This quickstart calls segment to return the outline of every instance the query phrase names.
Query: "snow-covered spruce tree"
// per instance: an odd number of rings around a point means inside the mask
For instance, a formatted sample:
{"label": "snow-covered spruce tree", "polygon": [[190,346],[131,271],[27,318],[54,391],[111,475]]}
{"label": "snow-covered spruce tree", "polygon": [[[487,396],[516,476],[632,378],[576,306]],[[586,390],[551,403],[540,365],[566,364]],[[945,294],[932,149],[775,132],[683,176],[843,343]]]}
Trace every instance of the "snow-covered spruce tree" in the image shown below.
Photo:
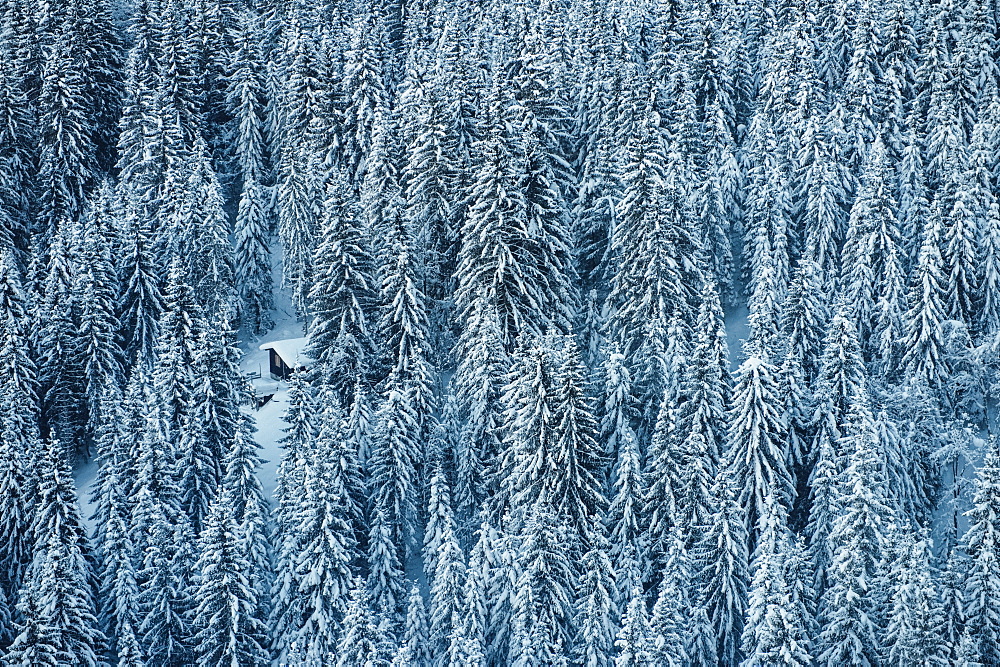
{"label": "snow-covered spruce tree", "polygon": [[637,385],[636,394],[644,405],[658,401],[670,379],[663,376],[666,370],[653,365],[642,374],[635,371],[646,366],[641,360],[669,347],[666,325],[674,314],[688,319],[698,282],[685,258],[694,254],[695,240],[687,221],[682,187],[668,167],[661,134],[653,109],[645,108],[640,129],[629,142],[627,163],[622,174],[623,192],[611,238],[611,249],[615,270],[611,280],[609,332],[609,338],[618,341],[630,362]]}
{"label": "snow-covered spruce tree", "polygon": [[176,440],[180,434],[180,427],[190,407],[195,386],[194,363],[198,337],[207,325],[202,310],[195,302],[192,288],[186,281],[182,264],[178,259],[171,262],[164,296],[164,309],[158,324],[159,333],[156,342],[156,354],[152,373],[153,391],[162,403],[163,415],[167,422],[166,436]]}
{"label": "snow-covered spruce tree", "polygon": [[632,589],[629,603],[621,618],[621,626],[616,636],[615,643],[617,654],[614,660],[615,667],[652,667],[655,663],[651,649],[654,642],[649,622],[645,596],[639,585]]}
{"label": "snow-covered spruce tree", "polygon": [[68,222],[52,240],[44,280],[41,286],[40,304],[34,309],[39,329],[35,341],[37,359],[40,408],[40,424],[42,435],[59,439],[70,457],[87,454],[86,443],[82,438],[86,421],[83,397],[83,366],[84,352],[79,330],[74,319],[75,298],[71,240],[72,230]]}
{"label": "snow-covered spruce tree", "polygon": [[380,8],[374,3],[371,7],[359,7],[352,18],[352,24],[348,30],[349,46],[344,51],[343,78],[340,84],[340,92],[344,100],[344,107],[340,123],[341,142],[339,152],[346,174],[351,182],[360,183],[364,178],[365,158],[370,154],[378,115],[389,108],[389,93],[387,89],[382,50],[388,38],[385,32],[384,17],[380,16]]}
{"label": "snow-covered spruce tree", "polygon": [[633,423],[637,415],[634,403],[632,378],[624,355],[617,344],[611,344],[601,365],[603,379],[601,413],[601,424],[600,441],[604,455],[612,463],[619,454],[619,450],[627,439],[636,437]]}
{"label": "snow-covered spruce tree", "polygon": [[60,225],[76,223],[83,211],[86,191],[90,188],[96,164],[93,119],[88,117],[86,93],[87,78],[78,65],[80,35],[70,20],[63,19],[52,41],[42,46],[42,85],[35,103],[38,111],[40,152],[38,166],[40,228],[48,240],[58,233]]}
{"label": "snow-covered spruce tree", "polygon": [[965,537],[966,548],[971,559],[966,577],[966,592],[965,609],[968,629],[982,665],[999,664],[998,645],[1000,641],[1000,610],[997,606],[1000,584],[1000,556],[1000,472],[1000,453],[995,439],[991,439],[984,462],[978,473],[973,509],[969,512],[970,522],[969,529]]}
{"label": "snow-covered spruce tree", "polygon": [[179,455],[181,506],[191,523],[192,530],[199,535],[210,508],[216,497],[221,477],[222,458],[227,448],[228,440],[225,436],[233,430],[232,415],[226,408],[238,409],[238,405],[230,406],[225,405],[226,396],[218,396],[212,365],[222,351],[212,332],[204,331],[198,337],[198,345],[193,358],[194,367],[190,386],[181,389],[189,391],[180,421],[174,434]]}
{"label": "snow-covered spruce tree", "polygon": [[[29,353],[29,331],[25,298],[11,250],[0,250],[0,501],[6,509],[0,516],[0,588],[4,600],[14,600],[21,585],[24,569],[31,560],[34,546],[30,530],[35,510],[37,478],[35,460],[40,453],[35,390],[35,368]],[[13,638],[8,631],[0,634],[4,647]]]}
{"label": "snow-covered spruce tree", "polygon": [[83,380],[86,393],[88,418],[87,437],[93,440],[102,418],[100,410],[102,396],[106,388],[118,388],[123,379],[119,347],[116,338],[119,327],[116,310],[117,284],[111,253],[116,244],[114,234],[115,211],[113,190],[108,183],[103,183],[80,225],[81,238],[76,256],[76,290],[79,296],[78,317],[83,350]]}
{"label": "snow-covered spruce tree", "polygon": [[771,114],[761,110],[755,113],[748,132],[747,141],[753,164],[747,175],[746,194],[746,233],[744,237],[744,277],[751,315],[755,321],[754,325],[769,336],[773,325],[767,324],[777,316],[776,307],[784,299],[791,270],[789,260],[790,208],[788,178],[788,163],[783,158]]}
{"label": "snow-covered spruce tree", "polygon": [[397,656],[403,663],[431,664],[432,657],[426,605],[418,583],[411,587],[406,606],[407,611],[402,642]]}
{"label": "snow-covered spruce tree", "polygon": [[316,239],[329,237],[318,230],[321,228],[320,219],[327,209],[326,205],[321,206],[316,203],[323,200],[322,180],[319,172],[321,163],[310,132],[297,143],[287,146],[281,153],[278,166],[277,203],[278,236],[282,246],[282,287],[291,289],[296,312],[301,318],[311,312],[311,299],[313,254],[318,251]]}
{"label": "snow-covered spruce tree", "polygon": [[891,179],[889,156],[880,134],[868,150],[859,191],[851,209],[843,251],[842,297],[851,304],[862,345],[869,345],[869,339],[876,329],[877,301],[880,297],[900,298],[902,271],[899,263],[902,259]]}
{"label": "snow-covered spruce tree", "polygon": [[[193,574],[195,537],[181,508],[181,495],[178,479],[176,445],[168,438],[169,426],[167,407],[155,394],[150,393],[145,403],[137,403],[137,407],[145,411],[144,422],[140,434],[135,477],[129,501],[132,513],[129,525],[136,552],[139,616],[139,640],[145,664],[168,667],[191,659],[189,615],[192,603],[190,586]],[[142,380],[149,387],[149,380]]]}
{"label": "snow-covered spruce tree", "polygon": [[816,405],[814,417],[815,433],[809,457],[813,467],[809,477],[810,496],[810,512],[807,532],[810,537],[810,554],[816,569],[816,583],[819,592],[825,588],[824,576],[833,554],[829,552],[827,537],[835,519],[837,496],[837,477],[844,467],[844,453],[839,443],[844,433],[849,409],[867,390],[867,380],[856,328],[850,315],[850,306],[841,302],[828,328],[814,394]]}
{"label": "snow-covered spruce tree", "polygon": [[415,546],[411,540],[416,533],[417,503],[418,499],[417,482],[418,466],[421,460],[418,444],[419,425],[413,403],[413,388],[402,384],[394,373],[387,379],[383,403],[376,416],[377,428],[373,454],[368,464],[374,491],[372,500],[373,506],[387,523],[386,528],[390,530],[391,541],[401,558]]}
{"label": "snow-covered spruce tree", "polygon": [[379,109],[376,114],[373,128],[372,145],[365,162],[365,175],[359,186],[359,202],[371,234],[375,257],[380,260],[386,250],[383,235],[396,214],[404,205],[397,162],[399,153],[397,128],[391,115],[384,110]]}
{"label": "snow-covered spruce tree", "polygon": [[360,510],[349,491],[356,482],[357,472],[341,452],[344,445],[339,411],[323,415],[321,428],[305,465],[302,484],[303,497],[294,511],[292,530],[296,541],[296,551],[289,556],[288,565],[294,589],[284,594],[291,599],[284,601],[278,600],[274,610],[287,616],[281,621],[287,635],[282,639],[285,646],[295,643],[311,654],[322,656],[335,651],[339,637],[340,625],[346,612],[354,564],[358,559],[355,523]]}
{"label": "snow-covered spruce tree", "polygon": [[209,313],[222,313],[229,317],[235,312],[236,300],[233,248],[229,240],[229,226],[223,208],[222,189],[211,162],[207,144],[199,137],[195,141],[186,160],[177,165],[177,183],[171,177],[172,171],[168,172],[160,214],[163,234],[161,243],[168,257],[178,257],[184,266],[186,279],[193,289],[196,302]]}
{"label": "snow-covered spruce tree", "polygon": [[[462,240],[456,271],[458,283],[454,297],[461,318],[467,327],[473,315],[484,310],[485,302],[496,309],[502,345],[510,351],[519,335],[541,335],[551,327],[560,332],[568,332],[572,323],[571,274],[567,227],[559,196],[537,147],[519,134],[509,136],[499,127],[491,127],[479,146],[482,159],[475,181],[470,187],[471,204],[461,231]],[[497,93],[491,93],[494,122],[501,123],[502,101]]]}
{"label": "snow-covered spruce tree", "polygon": [[945,318],[944,299],[944,265],[940,249],[941,239],[941,222],[940,211],[936,210],[929,215],[922,233],[922,238],[918,259],[910,278],[906,319],[907,325],[903,357],[901,363],[909,375],[921,380],[933,389],[939,388],[947,372],[942,356],[941,324]]}
{"label": "snow-covered spruce tree", "polygon": [[856,171],[868,156],[868,152],[875,149],[873,145],[877,132],[876,123],[884,111],[879,108],[879,89],[883,85],[878,60],[882,44],[883,19],[870,1],[862,1],[856,8],[856,15],[852,16],[848,23],[852,28],[850,39],[851,52],[841,91],[845,114],[845,136],[841,138],[847,165]]}
{"label": "snow-covered spruce tree", "polygon": [[288,426],[284,430],[285,435],[278,440],[284,452],[276,472],[276,480],[275,499],[277,503],[275,517],[281,534],[287,537],[291,532],[292,518],[299,495],[306,457],[313,447],[315,438],[323,423],[314,388],[299,372],[290,376],[288,382],[288,406],[282,418]]}
{"label": "snow-covered spruce tree", "polygon": [[459,437],[459,447],[456,453],[456,476],[455,503],[458,511],[467,516],[473,516],[487,496],[488,485],[500,481],[491,478],[488,472],[501,452],[502,394],[510,361],[504,349],[496,309],[489,302],[478,302],[475,310],[470,314],[460,339],[458,348],[459,364],[453,381],[465,421]]}
{"label": "snow-covered spruce tree", "polygon": [[619,444],[617,458],[614,464],[611,476],[610,501],[605,521],[610,540],[608,554],[616,563],[626,552],[639,553],[645,551],[641,548],[645,530],[643,518],[646,484],[643,474],[642,463],[638,440],[633,431],[629,428]]}
{"label": "snow-covered spruce tree", "polygon": [[142,217],[136,201],[129,199],[122,204],[121,252],[123,256],[118,263],[118,270],[121,287],[118,316],[120,327],[119,337],[126,365],[140,363],[149,367],[153,363],[158,332],[158,320],[164,307],[152,247],[149,222]]}
{"label": "snow-covered spruce tree", "polygon": [[918,121],[912,113],[905,117],[899,150],[900,160],[897,167],[898,181],[898,219],[903,240],[904,254],[904,263],[910,268],[915,262],[920,244],[920,231],[924,228],[926,218],[929,213],[929,199],[922,149],[921,137],[913,126]]}
{"label": "snow-covered spruce tree", "polygon": [[468,664],[472,667],[481,667],[486,664],[486,635],[488,620],[488,609],[489,579],[488,564],[484,558],[481,542],[477,542],[470,552],[463,595],[464,606],[461,618],[452,620],[453,631],[449,641],[448,659],[451,664]]}
{"label": "snow-covered spruce tree", "polygon": [[430,337],[427,315],[427,299],[418,285],[418,252],[413,246],[410,231],[401,215],[397,212],[389,229],[384,230],[388,235],[388,253],[381,286],[382,303],[385,304],[380,324],[380,337],[383,341],[387,365],[403,384],[412,388],[413,407],[423,433],[429,428],[433,400]]}
{"label": "snow-covered spruce tree", "polygon": [[[414,250],[421,258],[419,270],[420,279],[433,308],[440,300],[447,299],[453,289],[458,248],[458,230],[455,224],[464,222],[464,218],[455,216],[465,208],[461,199],[465,193],[455,197],[459,168],[456,141],[451,131],[447,96],[454,92],[441,90],[432,81],[420,84],[419,98],[412,113],[419,131],[403,133],[410,136],[400,175],[404,184],[405,216],[414,231]],[[446,324],[435,319],[431,325],[436,328]],[[438,73],[432,72],[424,76],[435,77]],[[401,118],[400,123],[410,124]]]}
{"label": "snow-covered spruce tree", "polygon": [[826,573],[828,588],[821,594],[819,614],[821,627],[817,650],[817,662],[828,665],[851,664],[876,665],[881,661],[876,614],[877,594],[875,587],[882,562],[887,531],[893,516],[884,496],[885,481],[879,463],[873,420],[865,397],[861,396],[852,403],[845,431],[840,443],[849,465],[838,477],[837,514],[828,538],[832,561]]}
{"label": "snow-covered spruce tree", "polygon": [[370,531],[368,537],[367,560],[369,570],[367,588],[371,593],[371,604],[376,612],[393,624],[398,623],[401,618],[400,612],[405,594],[403,565],[398,544],[393,538],[397,531],[393,523],[382,507],[377,505],[370,520]]}
{"label": "snow-covered spruce tree", "polygon": [[762,351],[750,349],[746,360],[741,364],[733,392],[732,406],[729,417],[729,449],[725,465],[729,467],[732,478],[740,491],[738,502],[746,510],[745,518],[752,545],[756,540],[761,508],[769,493],[788,510],[795,490],[788,467],[787,439],[782,421],[775,367],[770,363]]}
{"label": "snow-covered spruce tree", "polygon": [[329,133],[335,85],[339,77],[328,57],[330,32],[322,28],[318,8],[302,2],[291,4],[272,28],[277,33],[275,62],[270,71],[272,138],[275,161],[278,229],[285,257],[283,279],[293,290],[293,300],[300,315],[304,312],[304,302],[308,289],[308,264],[316,213],[316,197],[322,197],[325,163],[336,144],[336,135]]}
{"label": "snow-covered spruce tree", "polygon": [[322,660],[324,664],[332,664],[338,667],[351,667],[355,665],[382,664],[380,650],[384,641],[371,606],[371,601],[364,584],[359,578],[355,578],[350,586],[349,599],[342,636],[337,650],[333,655],[315,654],[308,656],[318,661]]}
{"label": "snow-covered spruce tree", "polygon": [[809,258],[800,258],[793,272],[782,315],[783,330],[786,337],[787,356],[796,360],[803,372],[805,380],[811,381],[818,376],[820,369],[820,361],[827,322],[829,318],[828,308],[823,291],[824,287],[819,265]]}
{"label": "snow-covered spruce tree", "polygon": [[142,514],[142,524],[148,532],[137,576],[139,588],[140,642],[145,664],[165,667],[187,663],[192,659],[192,633],[190,614],[194,603],[191,586],[193,576],[194,556],[192,545],[194,538],[185,517],[179,512],[172,513],[180,522],[173,526],[167,515],[168,507],[145,492],[140,497],[135,511]]}
{"label": "snow-covered spruce tree", "polygon": [[[123,395],[115,388],[106,388],[100,411],[106,416],[96,440],[98,459],[100,466],[94,487],[93,500],[97,507],[93,518],[97,523],[94,540],[99,582],[99,615],[102,629],[109,642],[109,649],[117,653],[122,663],[131,667],[141,658],[138,642],[138,590],[135,565],[135,546],[129,530],[130,514],[127,503],[135,473],[133,461],[127,448],[126,419],[129,410],[121,405]],[[135,384],[129,387],[129,401],[134,401]]]}
{"label": "snow-covered spruce tree", "polygon": [[[729,304],[734,298],[734,267],[731,231],[741,220],[742,208],[740,187],[742,183],[742,171],[736,156],[736,147],[732,137],[732,110],[722,98],[728,95],[722,86],[706,92],[706,96],[717,97],[708,104],[705,121],[709,135],[705,147],[707,171],[695,195],[696,210],[700,217],[700,241],[709,259],[712,277],[718,286],[723,300]],[[696,81],[696,84],[711,86],[709,81]],[[705,32],[712,35],[713,29],[709,26]]]}
{"label": "snow-covered spruce tree", "polygon": [[575,570],[572,563],[573,554],[574,529],[558,517],[548,499],[542,497],[531,508],[517,539],[519,546],[515,555],[517,576],[511,602],[513,623],[509,657],[511,664],[520,667],[565,663],[571,638],[572,598]]}
{"label": "snow-covered spruce tree", "polygon": [[258,618],[266,623],[272,608],[271,593],[274,577],[273,569],[274,549],[272,542],[273,528],[270,509],[258,474],[262,461],[259,454],[260,446],[254,438],[252,420],[241,413],[234,426],[234,436],[224,457],[222,484],[223,491],[232,498],[233,512],[238,528],[241,544],[249,562],[247,578],[257,598],[257,607],[254,611]]}
{"label": "snow-covered spruce tree", "polygon": [[679,500],[682,525],[688,526],[691,536],[689,543],[698,542],[697,533],[708,525],[712,508],[710,489],[720,461],[724,436],[725,402],[730,392],[728,360],[722,311],[715,285],[706,279],[702,288],[701,297],[688,363],[682,375],[679,396],[681,404],[677,412],[674,438],[680,443],[680,452],[685,466]]}
{"label": "snow-covered spruce tree", "polygon": [[319,375],[336,387],[344,398],[348,396],[356,378],[365,377],[374,369],[371,312],[375,297],[370,249],[364,234],[357,204],[342,173],[335,170],[331,176],[319,218],[319,241],[311,261],[315,270],[312,274],[308,305],[312,320],[309,325],[310,341],[309,353],[317,361]]}
{"label": "snow-covered spruce tree", "polygon": [[9,65],[0,76],[0,89],[4,90],[0,98],[0,143],[7,147],[0,162],[3,166],[0,170],[0,189],[3,193],[0,197],[0,246],[13,252],[18,266],[25,266],[29,243],[29,225],[28,212],[34,138],[33,108],[28,103],[24,80],[28,73],[18,56],[17,19],[9,13],[18,11],[13,3],[8,3],[4,18],[6,28],[0,38],[0,58]]}
{"label": "snow-covered spruce tree", "polygon": [[93,585],[94,580],[87,538],[71,473],[58,442],[48,442],[39,461],[38,507],[33,528],[34,556],[24,576],[17,607],[19,618],[16,637],[4,655],[4,663],[19,666],[57,664],[78,664],[90,667],[101,666],[105,640],[97,619]]}
{"label": "snow-covered spruce tree", "polygon": [[424,565],[430,584],[430,624],[429,645],[432,655],[439,657],[446,655],[450,636],[453,630],[451,624],[454,618],[460,618],[463,611],[463,589],[465,574],[465,558],[457,539],[455,522],[451,507],[450,494],[444,472],[438,464],[431,475],[429,508],[432,512],[424,536]]}
{"label": "snow-covered spruce tree", "polygon": [[998,137],[994,129],[995,118],[1000,117],[1000,101],[995,86],[991,86],[989,109],[992,115],[982,112],[973,132],[970,149],[972,158],[967,168],[971,173],[973,203],[976,207],[978,232],[976,236],[981,263],[978,282],[979,306],[977,327],[980,331],[988,333],[996,331],[1000,318],[1000,283],[1000,243],[996,232],[1000,227],[1000,205],[993,187],[994,159]]}
{"label": "snow-covered spruce tree", "polygon": [[652,664],[663,665],[681,665],[690,660],[696,663],[705,656],[687,655],[687,647],[692,618],[691,599],[689,593],[692,581],[690,560],[684,544],[684,537],[680,529],[675,528],[670,531],[661,582],[650,620],[651,643],[648,647],[652,658]]}
{"label": "snow-covered spruce tree", "polygon": [[229,30],[234,43],[226,92],[228,110],[233,119],[231,139],[236,156],[240,188],[235,227],[235,276],[240,298],[240,322],[251,334],[262,334],[270,328],[273,303],[269,240],[272,214],[271,203],[267,189],[269,181],[265,111],[265,63],[261,42],[263,35],[262,19],[253,11],[249,9],[237,13]]}
{"label": "snow-covered spruce tree", "polygon": [[808,650],[807,619],[800,616],[802,610],[792,597],[790,583],[786,577],[786,560],[791,537],[787,524],[787,511],[773,492],[768,492],[761,507],[758,523],[758,539],[751,566],[753,573],[748,603],[746,624],[744,628],[742,650],[746,657],[742,664],[748,667],[760,665],[810,665],[812,660]]}
{"label": "snow-covered spruce tree", "polygon": [[730,472],[723,470],[711,489],[716,507],[709,529],[695,549],[692,560],[693,576],[699,585],[701,602],[705,609],[715,634],[718,660],[726,664],[736,664],[739,660],[739,650],[743,630],[749,580],[747,544],[748,540],[744,511],[737,501]]}
{"label": "snow-covered spruce tree", "polygon": [[972,156],[965,152],[962,163],[949,162],[946,167],[945,179],[936,193],[932,205],[936,211],[939,205],[943,215],[942,254],[946,278],[943,287],[948,317],[972,325],[976,321],[978,290],[979,258],[976,238],[979,232],[979,203],[973,199],[974,191],[973,176],[967,164]]}
{"label": "snow-covered spruce tree", "polygon": [[592,545],[580,562],[580,574],[576,589],[575,612],[573,623],[575,630],[573,658],[576,662],[587,667],[610,667],[614,658],[614,646],[616,630],[620,617],[615,598],[616,587],[614,566],[609,554],[609,544],[602,531],[595,529],[591,536]]}
{"label": "snow-covered spruce tree", "polygon": [[193,600],[195,605],[192,620],[198,665],[232,664],[262,666],[271,663],[266,648],[266,627],[262,619],[258,593],[253,584],[249,544],[240,528],[234,494],[224,490],[213,503],[199,538],[199,554],[195,569]]}
{"label": "snow-covered spruce tree", "polygon": [[[801,217],[804,229],[806,257],[816,263],[821,278],[824,284],[840,274],[840,249],[849,200],[850,175],[838,159],[839,155],[830,123],[812,113],[801,130],[801,143],[796,158],[796,179],[799,185],[796,193],[803,203]],[[829,288],[823,288],[829,294]]]}
{"label": "snow-covered spruce tree", "polygon": [[569,337],[551,336],[539,340],[526,342],[515,357],[516,369],[511,382],[505,389],[505,419],[509,425],[497,471],[500,489],[494,500],[496,511],[501,517],[510,514],[511,527],[518,532],[534,506],[541,502],[548,503],[566,519],[574,534],[585,541],[590,522],[602,513],[605,501],[596,474],[599,457],[595,438],[596,425],[585,389],[585,378],[576,346]]}
{"label": "snow-covered spruce tree", "polygon": [[945,659],[945,639],[939,631],[943,619],[940,597],[931,571],[929,538],[924,534],[905,533],[894,549],[895,555],[887,573],[887,579],[891,588],[887,623],[883,641],[888,650],[888,665],[930,665],[941,664]]}

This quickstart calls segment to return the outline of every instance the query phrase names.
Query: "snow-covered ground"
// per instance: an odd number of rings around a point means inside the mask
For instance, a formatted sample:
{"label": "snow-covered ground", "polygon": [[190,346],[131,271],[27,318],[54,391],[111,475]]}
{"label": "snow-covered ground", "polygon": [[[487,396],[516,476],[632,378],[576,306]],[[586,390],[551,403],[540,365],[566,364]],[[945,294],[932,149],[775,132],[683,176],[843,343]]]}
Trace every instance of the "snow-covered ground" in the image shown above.
{"label": "snow-covered ground", "polygon": [[731,370],[735,371],[743,359],[743,343],[749,337],[748,318],[748,310],[746,305],[742,303],[725,311],[725,325]]}

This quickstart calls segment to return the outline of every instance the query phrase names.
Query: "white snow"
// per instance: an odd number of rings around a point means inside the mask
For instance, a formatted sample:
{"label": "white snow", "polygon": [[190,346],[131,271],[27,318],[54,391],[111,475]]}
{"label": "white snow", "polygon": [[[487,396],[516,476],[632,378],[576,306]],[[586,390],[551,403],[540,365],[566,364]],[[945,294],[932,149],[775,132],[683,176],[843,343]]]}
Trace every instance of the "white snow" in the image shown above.
{"label": "white snow", "polygon": [[263,351],[270,350],[274,350],[283,361],[288,365],[294,367],[310,365],[314,360],[309,357],[305,351],[309,341],[308,337],[278,340],[265,343],[260,345],[259,349]]}

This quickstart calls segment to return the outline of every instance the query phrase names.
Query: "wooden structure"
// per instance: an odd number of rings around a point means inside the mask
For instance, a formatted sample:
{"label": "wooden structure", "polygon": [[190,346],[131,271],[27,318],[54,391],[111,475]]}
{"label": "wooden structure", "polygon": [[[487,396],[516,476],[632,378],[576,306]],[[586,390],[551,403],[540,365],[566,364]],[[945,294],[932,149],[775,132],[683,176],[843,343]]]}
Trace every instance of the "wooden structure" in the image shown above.
{"label": "wooden structure", "polygon": [[314,362],[304,351],[308,343],[308,337],[282,340],[262,344],[259,349],[269,351],[269,371],[272,378],[276,380],[286,380],[292,373],[305,370]]}

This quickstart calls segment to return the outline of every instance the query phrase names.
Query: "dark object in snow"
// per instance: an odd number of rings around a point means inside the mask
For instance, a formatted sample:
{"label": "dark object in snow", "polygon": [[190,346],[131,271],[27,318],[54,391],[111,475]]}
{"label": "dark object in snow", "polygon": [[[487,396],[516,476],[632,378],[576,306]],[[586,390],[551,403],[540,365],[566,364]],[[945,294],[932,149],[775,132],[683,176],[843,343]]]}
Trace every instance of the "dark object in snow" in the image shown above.
{"label": "dark object in snow", "polygon": [[269,370],[271,377],[277,380],[286,380],[292,373],[305,370],[307,366],[312,363],[312,359],[307,356],[304,350],[308,342],[307,336],[302,338],[290,339],[270,342],[261,345],[259,349],[269,351]]}

